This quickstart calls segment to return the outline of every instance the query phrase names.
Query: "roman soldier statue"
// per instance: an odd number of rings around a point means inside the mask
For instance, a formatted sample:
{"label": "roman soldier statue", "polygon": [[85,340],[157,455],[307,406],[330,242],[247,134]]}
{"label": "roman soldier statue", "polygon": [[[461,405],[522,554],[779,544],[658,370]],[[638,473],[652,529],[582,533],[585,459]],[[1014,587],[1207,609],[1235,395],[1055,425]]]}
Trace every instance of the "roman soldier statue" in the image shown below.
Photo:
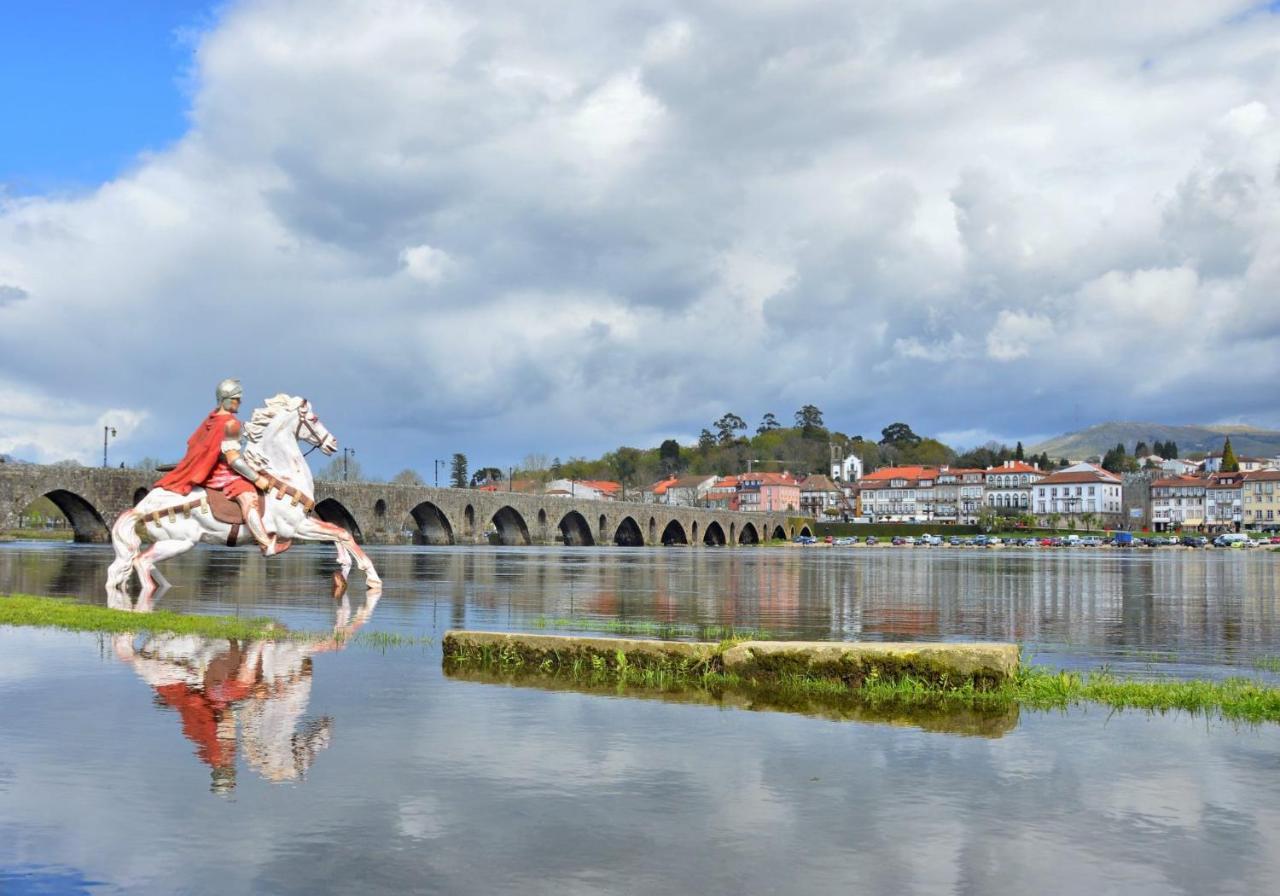
{"label": "roman soldier statue", "polygon": [[261,547],[264,556],[275,554],[276,538],[266,531],[260,510],[258,491],[269,486],[269,480],[251,466],[243,455],[241,441],[242,425],[235,415],[241,403],[242,389],[238,379],[225,379],[216,387],[217,406],[204,420],[189,439],[186,455],[175,467],[156,483],[156,487],[183,495],[189,494],[194,486],[220,490],[240,505],[248,528]]}

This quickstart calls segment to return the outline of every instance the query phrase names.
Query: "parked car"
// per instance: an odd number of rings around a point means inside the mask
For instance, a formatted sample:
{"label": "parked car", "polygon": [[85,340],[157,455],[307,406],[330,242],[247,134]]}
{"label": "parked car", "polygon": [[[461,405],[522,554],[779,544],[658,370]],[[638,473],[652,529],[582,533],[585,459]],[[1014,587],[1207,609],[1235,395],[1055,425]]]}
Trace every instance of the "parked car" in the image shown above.
{"label": "parked car", "polygon": [[986,535],[976,535],[973,540],[973,544],[979,546],[985,546],[988,542],[990,538]]}
{"label": "parked car", "polygon": [[1182,537],[1181,542],[1184,546],[1193,547],[1203,547],[1207,545],[1209,540],[1204,536],[1187,535]]}
{"label": "parked car", "polygon": [[866,539],[866,546],[874,546],[878,544],[878,539],[874,535],[869,535]]}
{"label": "parked car", "polygon": [[1133,542],[1133,536],[1131,532],[1123,531],[1114,532],[1112,539],[1112,543],[1117,547],[1124,546],[1130,546]]}
{"label": "parked car", "polygon": [[1081,538],[1078,542],[1080,546],[1087,547],[1096,547],[1102,545],[1102,538],[1095,536],[1087,536]]}
{"label": "parked car", "polygon": [[959,546],[963,544],[963,540],[961,537],[952,535],[948,540],[949,544],[953,546]]}

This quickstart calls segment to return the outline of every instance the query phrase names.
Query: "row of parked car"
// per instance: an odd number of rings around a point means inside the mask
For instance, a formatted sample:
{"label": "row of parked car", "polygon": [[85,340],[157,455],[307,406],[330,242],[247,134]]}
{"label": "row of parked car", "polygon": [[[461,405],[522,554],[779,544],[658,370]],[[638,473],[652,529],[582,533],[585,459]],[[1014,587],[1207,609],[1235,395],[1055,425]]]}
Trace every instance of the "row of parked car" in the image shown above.
{"label": "row of parked car", "polygon": [[[1128,532],[1119,532],[1107,537],[1070,535],[1049,537],[1037,536],[1003,538],[996,536],[979,535],[970,537],[952,536],[945,539],[940,535],[898,536],[882,539],[872,535],[860,540],[859,536],[825,537],[821,543],[838,546],[890,544],[894,546],[930,546],[979,547],[1010,546],[1033,547],[1098,547],[1102,546],[1148,548],[1172,546],[1195,547],[1253,547],[1259,544],[1280,545],[1280,536],[1255,540],[1242,533],[1233,533],[1217,536],[1212,541],[1205,535],[1155,535],[1138,537]],[[793,539],[796,544],[813,545],[820,543],[816,537],[803,535]]]}

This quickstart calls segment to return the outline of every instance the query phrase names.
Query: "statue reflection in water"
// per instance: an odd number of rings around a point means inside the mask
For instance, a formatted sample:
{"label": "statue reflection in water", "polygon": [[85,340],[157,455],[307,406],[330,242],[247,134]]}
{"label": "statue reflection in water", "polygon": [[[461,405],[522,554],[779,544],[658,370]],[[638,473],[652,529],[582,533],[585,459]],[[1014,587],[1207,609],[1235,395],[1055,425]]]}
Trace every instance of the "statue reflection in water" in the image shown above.
{"label": "statue reflection in water", "polygon": [[184,736],[196,745],[196,756],[211,768],[211,791],[226,795],[236,787],[237,755],[269,782],[299,781],[331,740],[332,718],[306,716],[312,685],[312,656],[342,649],[371,616],[379,596],[371,592],[355,614],[345,596],[338,607],[332,637],[312,639],[226,640],[190,635],[150,635],[139,644],[135,635],[121,634],[112,639],[115,654],[153,688],[157,705],[177,712]]}

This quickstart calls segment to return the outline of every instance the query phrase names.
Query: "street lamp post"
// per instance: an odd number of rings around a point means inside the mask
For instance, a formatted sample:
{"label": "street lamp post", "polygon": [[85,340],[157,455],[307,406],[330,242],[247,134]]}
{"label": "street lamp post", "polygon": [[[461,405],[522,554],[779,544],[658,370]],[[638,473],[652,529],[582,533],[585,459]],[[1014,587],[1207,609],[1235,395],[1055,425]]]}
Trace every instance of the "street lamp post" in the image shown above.
{"label": "street lamp post", "polygon": [[343,480],[344,482],[348,481],[349,476],[348,465],[348,457],[356,455],[354,449],[343,447]]}
{"label": "street lamp post", "polygon": [[102,465],[104,469],[108,467],[108,437],[114,438],[117,434],[117,430],[113,427],[109,426],[103,426],[103,458]]}
{"label": "street lamp post", "polygon": [[439,486],[439,479],[438,474],[440,467],[444,462],[444,461],[437,459],[433,461],[434,469],[434,484],[437,489]]}

